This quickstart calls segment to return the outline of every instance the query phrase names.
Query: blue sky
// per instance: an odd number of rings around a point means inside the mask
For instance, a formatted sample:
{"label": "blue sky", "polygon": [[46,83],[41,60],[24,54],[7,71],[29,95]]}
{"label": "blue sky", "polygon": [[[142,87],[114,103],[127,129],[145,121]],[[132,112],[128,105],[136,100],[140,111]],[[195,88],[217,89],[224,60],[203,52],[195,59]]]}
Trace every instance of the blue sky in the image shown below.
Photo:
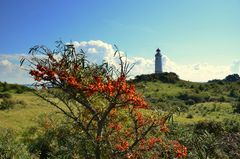
{"label": "blue sky", "polygon": [[70,0],[2,0],[0,7],[0,17],[1,21],[0,28],[0,55],[27,53],[30,47],[37,44],[45,44],[53,49],[55,41],[60,39],[64,41],[78,41],[101,40],[109,44],[116,44],[119,48],[130,56],[137,56],[150,59],[154,57],[155,50],[158,46],[166,56],[172,59],[175,63],[188,65],[191,64],[205,63],[213,65],[231,65],[232,62],[240,59],[240,0],[147,0]]}

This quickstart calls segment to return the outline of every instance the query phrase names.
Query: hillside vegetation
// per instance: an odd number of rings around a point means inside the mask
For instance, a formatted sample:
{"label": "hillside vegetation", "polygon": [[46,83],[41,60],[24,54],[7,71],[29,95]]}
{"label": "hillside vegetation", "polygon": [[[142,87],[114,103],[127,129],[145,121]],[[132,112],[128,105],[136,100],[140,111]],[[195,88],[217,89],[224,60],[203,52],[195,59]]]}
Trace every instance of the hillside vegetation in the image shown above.
{"label": "hillside vegetation", "polygon": [[231,119],[240,121],[240,115],[235,111],[237,106],[240,101],[240,79],[238,75],[231,75],[222,80],[216,80],[210,81],[206,83],[199,83],[180,80],[176,74],[172,73],[164,73],[158,75],[154,74],[150,75],[144,75],[138,76],[133,81],[136,85],[139,92],[141,92],[150,104],[153,109],[159,109],[165,111],[173,111],[181,113],[175,115],[175,119],[180,122],[184,123],[195,122],[201,120],[209,120],[222,121],[225,119]]}
{"label": "hillside vegetation", "polygon": [[[199,83],[180,80],[175,73],[157,74],[137,76],[135,80],[129,81],[135,84],[137,89],[149,103],[152,111],[167,112],[174,112],[173,117],[169,120],[168,124],[171,130],[168,135],[171,139],[180,139],[181,143],[187,146],[189,151],[189,158],[240,158],[240,108],[240,81],[236,75],[229,76],[222,80],[215,80],[204,83]],[[4,83],[0,83],[0,128],[3,130],[0,139],[0,151],[5,141],[10,145],[18,145],[21,149],[21,153],[29,157],[29,151],[35,154],[36,147],[27,146],[30,142],[32,146],[42,143],[48,135],[38,139],[38,142],[25,137],[27,136],[36,135],[32,128],[43,131],[41,121],[39,125],[39,119],[48,119],[49,115],[56,114],[58,111],[49,104],[38,97],[34,93],[35,91],[30,88],[23,86]],[[12,135],[13,141],[7,141],[3,140],[7,135],[6,131],[10,131]],[[12,153],[20,152],[20,150],[13,146]]]}
{"label": "hillside vegetation", "polygon": [[2,83],[0,81],[0,128],[8,128],[18,131],[16,132],[21,132],[25,130],[27,128],[31,126],[36,125],[36,121],[38,117],[42,114],[48,114],[52,112],[54,112],[54,110],[49,104],[38,97],[34,94],[34,90],[28,87],[22,85],[12,84],[7,84],[6,82]]}

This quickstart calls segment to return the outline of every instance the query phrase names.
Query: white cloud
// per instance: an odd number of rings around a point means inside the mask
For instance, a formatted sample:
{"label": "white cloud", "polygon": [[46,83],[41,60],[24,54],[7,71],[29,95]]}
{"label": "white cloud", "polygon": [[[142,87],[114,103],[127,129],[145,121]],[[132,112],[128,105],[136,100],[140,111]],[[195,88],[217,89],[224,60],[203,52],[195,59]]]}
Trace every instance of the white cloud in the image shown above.
{"label": "white cloud", "polygon": [[205,82],[209,80],[216,79],[222,79],[226,77],[228,75],[232,73],[229,66],[212,65],[204,63],[195,64],[189,65],[185,65],[177,64],[169,59],[168,57],[164,56],[163,59],[164,67],[163,65],[164,71],[171,72],[175,72],[179,75],[181,79],[192,81],[201,82]]}
{"label": "white cloud", "polygon": [[[102,61],[106,61],[113,65],[117,67],[119,64],[118,58],[113,56],[116,50],[115,50],[112,45],[99,40],[95,41],[92,40],[87,42],[86,41],[80,42],[73,42],[73,43],[77,49],[83,49],[81,50],[85,51],[86,55],[89,60],[97,63],[101,63]],[[135,64],[135,65],[130,73],[131,76],[133,76],[141,74],[146,74],[153,73],[154,68],[153,61],[152,59],[145,59],[141,57],[127,57],[127,61],[131,64]],[[120,52],[120,54],[125,54],[122,52]]]}
{"label": "white cloud", "polygon": [[17,54],[15,55],[0,55],[0,81],[4,82],[5,81],[9,83],[16,83],[23,84],[32,83],[33,81],[29,77],[28,72],[20,68],[19,62],[17,63],[15,62],[20,60],[17,59],[19,59],[21,55],[17,55]]}
{"label": "white cloud", "polygon": [[231,68],[231,72],[234,73],[240,74],[240,60],[236,60],[232,63]]}
{"label": "white cloud", "polygon": [[[186,65],[178,64],[173,61],[169,58],[167,56],[163,55],[163,68],[165,72],[173,72],[177,73],[180,77],[182,79],[192,81],[200,82],[204,82],[213,79],[222,79],[229,74],[233,72],[231,68],[230,70],[230,66],[217,66],[204,63],[190,65]],[[115,51],[112,46],[112,45],[109,44],[99,40],[95,41],[91,40],[92,41],[77,42],[73,42],[76,47],[76,48],[80,48],[86,51],[86,54],[90,61],[99,62],[97,63],[102,62],[102,60],[108,61],[113,64],[116,65],[117,61],[113,57]],[[132,70],[131,75],[133,76],[143,74],[149,74],[154,72],[154,59],[148,59],[140,57],[128,57],[128,61],[131,63],[135,63],[135,67]],[[238,73],[239,71],[240,65],[240,61],[237,62],[239,63],[235,62],[234,65],[235,69],[238,68]],[[153,56],[154,58],[154,53]]]}
{"label": "white cloud", "polygon": [[[217,65],[212,65],[204,63],[194,64],[190,65],[186,64],[178,64],[167,57],[168,56],[163,55],[163,68],[165,72],[174,72],[178,74],[181,79],[192,81],[200,82],[204,82],[213,79],[222,79],[226,76],[233,73],[240,73],[240,60],[235,60],[232,64],[228,66]],[[85,51],[88,60],[99,64],[106,61],[113,65],[118,66],[118,61],[116,57],[114,57],[115,50],[112,45],[102,41],[98,40],[90,40],[92,41],[74,42],[73,43],[77,49],[81,49]],[[20,84],[28,83],[32,83],[33,81],[29,75],[27,71],[24,70],[19,67],[19,57],[24,56],[21,54],[12,54],[10,55],[0,55],[0,81],[6,81],[10,83],[22,83]],[[149,74],[154,72],[154,53],[151,59],[147,59],[142,57],[127,57],[128,62],[136,64],[130,73],[133,76],[143,74]],[[122,51],[121,54],[125,54]]]}
{"label": "white cloud", "polygon": [[95,40],[90,40],[92,41],[74,42],[73,41],[74,46],[78,49],[82,49],[86,54],[88,60],[92,62],[98,63],[102,63],[104,61],[102,60],[107,61],[113,63],[115,59],[113,58],[115,50],[114,50],[113,46],[109,44],[99,40],[93,41]]}
{"label": "white cloud", "polygon": [[5,59],[5,60],[0,61],[0,65],[8,67],[11,67],[12,63],[11,65],[11,61],[10,63],[9,61]]}
{"label": "white cloud", "polygon": [[130,57],[130,62],[135,64],[135,65],[131,71],[133,71],[130,74],[130,75],[135,76],[141,74],[149,74],[153,73],[154,69],[154,66],[153,59],[147,59],[140,57],[132,57],[131,59]]}

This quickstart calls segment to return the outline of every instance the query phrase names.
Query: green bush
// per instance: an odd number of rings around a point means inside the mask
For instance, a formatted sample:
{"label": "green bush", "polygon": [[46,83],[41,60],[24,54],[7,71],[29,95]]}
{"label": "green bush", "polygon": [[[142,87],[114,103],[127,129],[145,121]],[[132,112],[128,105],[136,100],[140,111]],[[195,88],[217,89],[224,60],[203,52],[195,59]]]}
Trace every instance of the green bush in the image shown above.
{"label": "green bush", "polygon": [[186,118],[192,119],[193,117],[193,115],[191,114],[187,114]]}
{"label": "green bush", "polygon": [[225,126],[225,130],[230,133],[240,133],[240,121],[237,121],[229,119],[225,119],[223,122],[223,123]]}
{"label": "green bush", "polygon": [[27,91],[33,91],[33,89],[23,85],[13,84],[9,84],[5,82],[4,83],[0,82],[0,92],[5,92],[12,91],[12,90],[17,93],[20,94]]}
{"label": "green bush", "polygon": [[203,84],[199,85],[198,89],[201,91],[203,91],[205,89],[203,85],[201,85]]}
{"label": "green bush", "polygon": [[205,131],[200,134],[192,134],[191,138],[190,136],[189,147],[187,148],[191,149],[191,155],[188,156],[191,158],[208,159],[227,159],[229,158],[227,153],[224,153],[222,147],[220,146],[220,142],[218,138],[213,134],[208,132],[209,131]]}
{"label": "green bush", "polygon": [[239,93],[234,89],[233,89],[229,92],[229,96],[234,98],[238,98],[239,97]]}
{"label": "green bush", "polygon": [[14,104],[24,105],[22,106],[26,105],[26,102],[22,100],[16,100],[15,99]]}
{"label": "green bush", "polygon": [[227,156],[231,159],[239,159],[240,157],[240,133],[226,133],[221,137],[220,141],[220,145],[222,149],[222,152],[226,152],[225,153],[229,155]]}
{"label": "green bush", "polygon": [[240,80],[240,78],[238,74],[234,74],[226,76],[226,79],[225,77],[224,81],[229,82],[235,82]]}
{"label": "green bush", "polygon": [[1,83],[2,88],[2,92],[10,91],[9,90],[9,85],[5,82],[3,83]]}
{"label": "green bush", "polygon": [[234,111],[232,112],[236,113],[240,113],[240,102],[237,103],[233,105],[235,106],[232,107],[234,107]]}
{"label": "green bush", "polygon": [[17,95],[18,94],[22,94],[24,91],[24,89],[18,87],[16,90]]}
{"label": "green bush", "polygon": [[219,97],[218,101],[221,102],[226,102],[226,98],[224,96],[220,96],[222,97]]}
{"label": "green bush", "polygon": [[162,73],[155,74],[140,75],[136,76],[134,80],[133,80],[134,82],[149,81],[155,81],[159,80],[165,83],[175,83],[179,81],[180,80],[177,74],[172,72],[166,72]]}
{"label": "green bush", "polygon": [[194,133],[202,135],[200,134],[202,134],[207,131],[208,133],[213,134],[217,136],[222,134],[224,131],[224,127],[222,123],[221,122],[213,121],[201,121],[197,123],[194,126]]}
{"label": "green bush", "polygon": [[16,135],[13,130],[7,129],[0,129],[0,159],[30,159],[31,157],[27,150],[25,145],[16,140]]}
{"label": "green bush", "polygon": [[177,98],[185,101],[185,103],[190,105],[196,103],[200,103],[209,101],[210,97],[207,93],[202,93],[198,94],[190,92],[183,92],[185,93],[180,93],[177,97]]}
{"label": "green bush", "polygon": [[0,104],[0,110],[5,110],[12,109],[14,107],[15,103],[13,100],[4,98],[2,102]]}
{"label": "green bush", "polygon": [[[29,128],[29,130],[25,132],[24,137],[24,142],[28,147],[29,152],[36,156],[40,158],[62,158],[66,159],[79,158],[92,158],[94,153],[94,149],[91,145],[90,140],[88,144],[88,139],[81,133],[79,133],[79,129],[69,124],[70,121],[65,121],[63,122],[50,115],[51,116],[41,116],[38,122],[38,126]],[[88,152],[92,152],[92,154],[86,153],[85,149],[88,149]]]}
{"label": "green bush", "polygon": [[[173,140],[177,138],[185,145],[187,146],[189,151],[188,158],[200,159],[200,158],[204,159],[208,158],[215,159],[231,159],[240,158],[240,132],[238,128],[240,128],[239,122],[232,120],[226,120],[222,123],[217,123],[209,121],[200,122],[196,124],[186,125],[175,123],[169,125],[172,131],[168,134]],[[196,131],[196,127],[198,127],[198,130],[201,129],[201,131]],[[219,135],[215,131],[220,131]]]}
{"label": "green bush", "polygon": [[11,94],[7,93],[0,93],[0,98],[11,98]]}
{"label": "green bush", "polygon": [[194,105],[196,102],[192,99],[188,99],[188,100],[184,102],[188,105]]}

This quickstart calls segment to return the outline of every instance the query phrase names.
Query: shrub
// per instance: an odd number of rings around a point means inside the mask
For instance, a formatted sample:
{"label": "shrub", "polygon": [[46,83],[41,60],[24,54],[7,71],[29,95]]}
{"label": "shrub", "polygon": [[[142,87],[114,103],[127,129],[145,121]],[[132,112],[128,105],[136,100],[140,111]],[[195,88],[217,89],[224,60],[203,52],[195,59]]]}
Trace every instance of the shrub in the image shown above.
{"label": "shrub", "polygon": [[189,114],[185,117],[191,119],[193,118],[193,115],[191,114]]}
{"label": "shrub", "polygon": [[188,92],[183,92],[185,93],[181,93],[176,97],[179,99],[184,100],[186,104],[188,104],[188,100],[190,100],[190,103],[192,100],[192,103],[200,103],[209,101],[210,97],[207,93],[203,93],[199,94]]}
{"label": "shrub", "polygon": [[232,111],[235,113],[240,113],[240,102],[237,102],[237,103],[233,105],[234,110]]}
{"label": "shrub", "polygon": [[[147,158],[156,157],[160,158],[167,155],[171,158],[176,157],[183,157],[187,155],[187,148],[175,140],[169,140],[163,135],[169,131],[166,125],[166,121],[171,115],[171,113],[165,116],[159,117],[159,114],[149,113],[143,113],[148,111],[149,107],[141,95],[137,93],[134,85],[127,82],[126,78],[131,66],[123,61],[121,54],[117,51],[115,55],[119,55],[120,68],[116,69],[105,63],[100,65],[90,63],[86,60],[84,52],[77,52],[72,44],[66,45],[59,43],[58,51],[59,59],[54,59],[55,53],[43,46],[37,46],[32,48],[29,53],[34,56],[30,60],[30,68],[29,72],[36,81],[35,86],[41,86],[48,92],[47,96],[38,91],[38,96],[48,102],[62,112],[69,120],[70,127],[74,127],[77,131],[77,139],[70,135],[73,139],[72,140],[87,147],[77,155],[88,158],[97,158],[95,159],[116,157],[117,158]],[[43,56],[35,56],[36,53],[43,53]],[[61,105],[55,101],[57,98]],[[48,148],[49,144],[46,142],[48,146],[43,146]]]}
{"label": "shrub", "polygon": [[20,158],[26,159],[30,159],[31,157],[29,153],[27,151],[26,146],[22,144],[17,141],[16,140],[16,135],[13,130],[0,128],[0,158],[3,159]]}
{"label": "shrub", "polygon": [[219,99],[219,102],[225,102],[226,100],[227,99],[223,96],[219,97],[218,101]]}
{"label": "shrub", "polygon": [[226,153],[226,155],[227,153],[229,158],[236,158],[236,159],[240,158],[240,133],[225,133],[220,140],[220,146],[222,147],[222,151]]}
{"label": "shrub", "polygon": [[203,91],[205,89],[203,85],[201,85],[203,84],[199,85],[198,89],[201,91]]}
{"label": "shrub", "polygon": [[197,122],[199,123],[195,124],[194,129],[194,133],[199,134],[203,134],[206,130],[209,133],[211,133],[217,136],[218,135],[222,134],[224,131],[224,125],[223,127],[222,123],[214,121],[200,121],[202,122]]}
{"label": "shrub", "polygon": [[240,78],[238,74],[231,74],[233,75],[229,75],[225,77],[224,81],[229,82],[235,82],[240,80]]}
{"label": "shrub", "polygon": [[91,144],[89,140],[85,137],[79,135],[79,130],[77,126],[72,125],[68,124],[69,120],[60,121],[55,116],[50,115],[48,116],[41,116],[36,127],[32,127],[27,130],[24,134],[24,141],[28,147],[29,152],[40,158],[64,158],[68,159],[73,158],[90,158],[91,154],[86,153],[86,148],[89,151],[95,151]]}
{"label": "shrub", "polygon": [[21,94],[24,92],[24,89],[18,87],[16,90],[16,93]]}
{"label": "shrub", "polygon": [[26,102],[22,100],[15,100],[14,102],[15,104],[24,105],[22,106],[26,105]]}
{"label": "shrub", "polygon": [[223,152],[222,148],[220,145],[219,139],[213,134],[212,134],[207,131],[205,131],[200,134],[193,134],[190,139],[190,141],[189,143],[192,150],[191,152],[192,154],[191,158],[228,158],[227,154]]}
{"label": "shrub", "polygon": [[0,98],[11,98],[11,94],[7,93],[0,93]]}
{"label": "shrub", "polygon": [[0,83],[0,91],[2,92],[4,92],[13,91],[11,90],[15,91],[15,92],[20,94],[27,91],[33,91],[33,89],[23,85],[13,84],[9,84],[5,82],[4,83]]}
{"label": "shrub", "polygon": [[0,104],[0,110],[4,110],[11,109],[14,107],[15,103],[13,100],[4,98],[2,102]]}
{"label": "shrub", "polygon": [[166,111],[177,112],[185,112],[190,108],[182,101],[170,101],[166,103],[169,103],[168,109],[166,109]]}
{"label": "shrub", "polygon": [[188,99],[185,103],[188,105],[194,105],[196,102],[192,99]]}
{"label": "shrub", "polygon": [[225,126],[226,131],[232,133],[239,133],[240,131],[240,122],[238,121],[233,120],[229,119],[225,119],[223,122],[223,123]]}
{"label": "shrub", "polygon": [[233,89],[229,92],[229,96],[234,98],[238,98],[239,97],[239,93],[234,89]]}
{"label": "shrub", "polygon": [[155,74],[140,75],[136,76],[134,80],[133,80],[134,82],[149,81],[155,81],[159,80],[165,83],[175,83],[179,81],[179,79],[178,75],[172,72],[166,72],[162,73]]}
{"label": "shrub", "polygon": [[16,90],[14,91],[19,94],[29,91],[33,91],[33,89],[23,85],[11,84],[10,87],[12,90]]}
{"label": "shrub", "polygon": [[9,85],[5,82],[3,83],[2,84],[2,92],[10,91],[9,90]]}

